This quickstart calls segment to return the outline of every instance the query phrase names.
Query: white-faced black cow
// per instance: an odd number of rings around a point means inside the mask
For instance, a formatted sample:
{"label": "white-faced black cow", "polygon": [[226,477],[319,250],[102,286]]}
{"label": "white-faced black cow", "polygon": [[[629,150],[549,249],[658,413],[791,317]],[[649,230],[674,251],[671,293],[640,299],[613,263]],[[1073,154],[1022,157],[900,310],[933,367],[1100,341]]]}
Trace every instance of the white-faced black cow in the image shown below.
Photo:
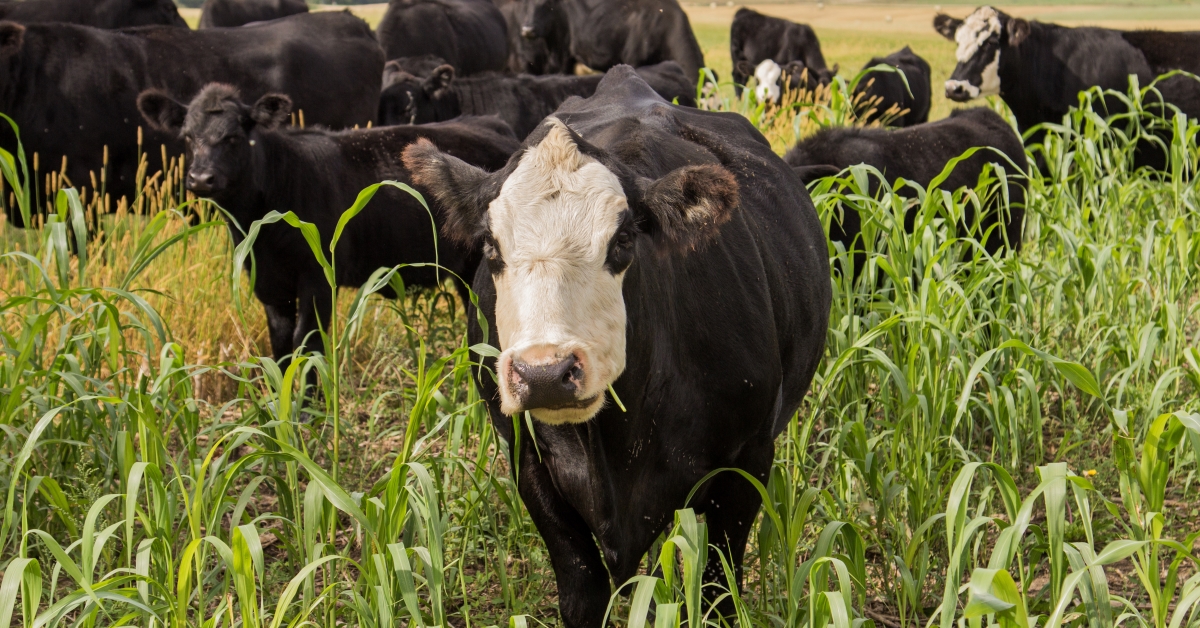
{"label": "white-faced black cow", "polygon": [[[1027,168],[1026,154],[1020,138],[1003,118],[986,107],[954,111],[945,119],[895,130],[855,128],[832,128],[821,131],[793,147],[784,157],[785,161],[795,167],[802,180],[808,182],[820,177],[833,175],[850,166],[863,163],[876,167],[891,183],[900,177],[927,187],[949,161],[974,147],[993,147],[1018,166],[1019,172],[1003,157],[990,150],[981,150],[959,163],[940,187],[947,190],[976,186],[985,165],[991,163],[1001,164],[1008,176],[1008,195],[1011,202],[1001,228],[994,229],[1002,206],[998,196],[980,220],[981,235],[990,231],[983,246],[993,256],[1008,247],[1019,251],[1024,218],[1025,192],[1022,179]],[[841,242],[848,250],[861,230],[860,218],[855,212],[847,212],[840,223],[836,221],[830,226],[830,239]],[[975,221],[968,204],[963,229]],[[916,196],[912,188],[900,188],[896,194]],[[879,182],[873,178],[870,194],[875,194]],[[909,216],[907,227],[913,229],[913,216]]]}
{"label": "white-faced black cow", "polygon": [[[339,128],[372,122],[377,111],[383,56],[366,22],[345,12],[300,14],[264,24],[225,29],[188,30],[169,27],[146,27],[124,31],[109,31],[64,24],[33,24],[25,26],[0,21],[0,109],[19,123],[26,154],[39,153],[40,161],[57,171],[66,157],[68,180],[77,187],[90,187],[93,172],[100,179],[105,145],[108,149],[107,190],[114,202],[121,197],[134,198],[139,155],[137,95],[146,88],[161,88],[181,100],[192,97],[208,82],[220,81],[236,85],[248,99],[272,92],[288,94],[309,123]],[[166,145],[169,155],[179,155],[184,148],[177,138],[151,130],[140,148],[156,169],[161,146]],[[14,152],[16,139],[7,125],[0,125],[0,146]]]}
{"label": "white-faced black cow", "polygon": [[186,28],[187,24],[179,14],[176,5],[170,0],[9,0],[0,3],[0,20],[7,20],[27,24],[55,22],[83,25],[107,29],[154,25],[176,26]]}
{"label": "white-faced black cow", "polygon": [[838,68],[828,69],[817,36],[809,25],[765,15],[744,7],[735,13],[730,33],[730,45],[735,91],[739,97],[743,87],[751,76],[756,77],[758,86],[756,93],[760,100],[778,101],[783,90],[804,88],[811,89],[819,85],[829,85]]}
{"label": "white-faced black cow", "polygon": [[[448,64],[435,68],[423,77],[399,70],[398,63],[391,73],[385,71],[385,83],[380,99],[379,122],[386,125],[423,123],[449,120],[460,115],[497,115],[512,127],[518,138],[524,138],[547,116],[568,98],[573,96],[586,97],[592,95],[602,79],[601,75],[570,76],[558,75],[533,76],[525,75],[510,76],[491,73],[455,79],[453,69]],[[638,68],[637,73],[665,100],[688,106],[695,106],[695,86],[675,62],[669,61],[655,65]],[[421,66],[421,61],[405,65]]]}
{"label": "white-faced black cow", "polygon": [[507,66],[509,42],[505,17],[490,0],[391,0],[378,28],[378,40],[388,60],[429,54],[438,56],[454,67],[461,76],[492,70],[503,71]]}
{"label": "white-faced black cow", "polygon": [[[945,85],[946,97],[961,102],[987,95],[1000,95],[1013,112],[1022,131],[1044,122],[1059,122],[1072,106],[1078,105],[1078,93],[1094,86],[1125,93],[1130,75],[1136,75],[1141,85],[1146,85],[1159,74],[1175,68],[1200,72],[1200,57],[1179,53],[1200,49],[1200,33],[1126,32],[1092,27],[1070,28],[1010,16],[987,5],[960,20],[940,13],[934,20],[935,30],[957,43],[957,66]],[[1165,98],[1192,117],[1200,116],[1200,87],[1193,78],[1178,76],[1158,84]],[[1110,112],[1124,111],[1119,100],[1113,97],[1105,103]]]}
{"label": "white-faced black cow", "polygon": [[[429,138],[447,152],[479,166],[499,169],[520,145],[501,121],[477,118],[421,127],[392,127],[343,131],[285,128],[291,111],[291,100],[280,94],[265,94],[252,105],[245,104],[231,86],[215,84],[205,87],[187,107],[158,90],[144,91],[137,102],[146,121],[163,131],[184,137],[188,144],[187,189],[219,203],[245,229],[270,211],[293,211],[301,219],[316,225],[327,248],[341,213],[352,205],[361,189],[384,180],[410,182],[401,160],[402,148],[420,138]],[[393,187],[384,187],[347,226],[336,252],[337,282],[343,286],[361,286],[377,268],[433,261],[466,278],[479,262],[478,248],[443,242],[436,251],[428,214],[414,197]],[[332,305],[327,280],[299,231],[283,223],[264,226],[254,245],[256,268],[255,294],[265,307],[274,357],[280,361],[307,340],[307,349],[322,351],[320,339],[311,333],[328,323]],[[439,274],[432,266],[401,269],[406,285],[436,285]],[[240,243],[243,232],[231,225],[233,239]]]}
{"label": "white-faced black cow", "polygon": [[204,0],[198,28],[235,27],[254,22],[267,21],[309,11],[308,6],[304,0]]}
{"label": "white-faced black cow", "polygon": [[[598,71],[605,71],[619,64],[626,64],[636,67],[656,64],[665,61],[676,61],[694,84],[699,80],[699,69],[705,66],[703,55],[686,14],[676,0],[644,0],[622,3],[609,0],[518,0],[526,5],[522,12],[531,20],[522,26],[522,32],[535,39],[541,37],[548,47],[548,54],[561,64],[570,59]],[[561,29],[563,16],[570,35],[564,37]]]}
{"label": "white-faced black cow", "polygon": [[864,119],[870,121],[880,119],[892,108],[906,112],[889,121],[892,126],[904,127],[927,122],[931,99],[931,70],[927,62],[907,46],[901,50],[882,58],[875,57],[865,65],[864,69],[884,64],[903,72],[903,79],[898,72],[874,71],[864,76],[856,86],[855,93],[862,94],[861,104],[871,107]]}
{"label": "white-faced black cow", "polygon": [[[560,614],[569,628],[599,628],[610,596],[610,580],[623,584],[697,482],[712,469],[735,466],[765,481],[774,457],[773,441],[798,409],[823,354],[831,296],[824,232],[803,184],[748,121],[737,114],[708,112],[667,104],[627,65],[610,70],[591,99],[570,99],[530,137],[502,171],[490,175],[422,142],[406,148],[405,163],[448,211],[444,232],[461,242],[483,245],[484,259],[472,285],[502,354],[485,362],[498,376],[477,378],[497,430],[515,446],[512,416],[529,410],[535,420],[532,434],[522,421],[520,445],[512,451],[521,496],[546,543],[557,578]],[[739,475],[722,473],[704,486],[690,505],[705,514],[711,540],[740,572],[745,543],[760,504],[759,494]],[[710,582],[723,573],[714,550],[705,575]],[[486,340],[479,326],[469,323],[472,344]],[[605,400],[610,384],[627,411]]]}

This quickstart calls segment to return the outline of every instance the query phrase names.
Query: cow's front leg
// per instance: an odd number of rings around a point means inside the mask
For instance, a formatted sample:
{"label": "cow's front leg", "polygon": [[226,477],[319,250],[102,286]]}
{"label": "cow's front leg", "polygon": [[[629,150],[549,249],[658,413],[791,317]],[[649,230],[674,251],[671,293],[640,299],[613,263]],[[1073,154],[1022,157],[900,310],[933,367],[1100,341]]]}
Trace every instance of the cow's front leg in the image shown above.
{"label": "cow's front leg", "polygon": [[557,581],[560,615],[566,628],[600,628],[610,597],[609,575],[589,528],[581,516],[557,491],[546,466],[539,458],[530,440],[531,436],[527,430],[522,429],[522,435],[518,489],[522,499],[547,547]]}
{"label": "cow's front leg", "polygon": [[293,350],[293,336],[296,325],[296,315],[297,309],[295,300],[289,300],[279,303],[263,303],[267,322],[272,353],[274,359],[282,368],[286,368],[285,361]]}

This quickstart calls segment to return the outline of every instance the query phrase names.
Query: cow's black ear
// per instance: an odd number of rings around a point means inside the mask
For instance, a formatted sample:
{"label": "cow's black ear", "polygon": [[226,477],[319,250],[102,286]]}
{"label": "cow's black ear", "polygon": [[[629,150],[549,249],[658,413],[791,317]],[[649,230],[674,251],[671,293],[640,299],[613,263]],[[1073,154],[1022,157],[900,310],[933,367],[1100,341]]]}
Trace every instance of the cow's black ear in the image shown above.
{"label": "cow's black ear", "polygon": [[281,94],[264,94],[253,106],[251,112],[251,118],[264,129],[271,129],[284,124],[288,121],[292,110],[292,101],[288,96]]}
{"label": "cow's black ear", "polygon": [[24,26],[15,22],[4,21],[0,21],[0,57],[7,57],[14,54],[22,48],[24,35],[26,30]]}
{"label": "cow's black ear", "polygon": [[716,235],[721,225],[728,221],[739,202],[739,185],[733,175],[723,167],[715,165],[698,165],[679,167],[658,180],[640,179],[638,183],[642,204],[648,212],[651,223],[649,231],[661,241],[682,251],[694,249]]}
{"label": "cow's black ear", "polygon": [[477,244],[486,233],[485,215],[487,207],[486,190],[490,175],[485,171],[442,152],[431,142],[423,138],[406,147],[402,155],[404,164],[410,173],[414,183],[430,191],[440,206],[444,220],[441,230],[445,236],[469,246]]}
{"label": "cow's black ear", "polygon": [[806,185],[815,180],[826,177],[837,175],[842,170],[835,166],[829,165],[810,165],[806,166],[794,166],[793,170],[798,175],[802,182]]}
{"label": "cow's black ear", "polygon": [[963,19],[957,19],[945,14],[940,13],[935,16],[933,22],[933,26],[936,31],[944,37],[954,42],[956,33],[959,27],[963,23]]}
{"label": "cow's black ear", "polygon": [[755,67],[748,60],[739,60],[736,65],[737,72],[745,77],[753,76],[755,72]]}
{"label": "cow's black ear", "polygon": [[426,93],[431,94],[449,87],[454,78],[455,74],[454,68],[446,63],[435,68],[423,84],[423,88]]}
{"label": "cow's black ear", "polygon": [[175,135],[180,133],[186,117],[187,107],[173,99],[163,91],[155,89],[151,89],[141,92],[137,99],[137,106],[140,113],[150,126],[156,130]]}
{"label": "cow's black ear", "polygon": [[1017,46],[1030,34],[1030,25],[1027,20],[1020,18],[1009,18],[1006,29],[1008,42],[1009,46]]}

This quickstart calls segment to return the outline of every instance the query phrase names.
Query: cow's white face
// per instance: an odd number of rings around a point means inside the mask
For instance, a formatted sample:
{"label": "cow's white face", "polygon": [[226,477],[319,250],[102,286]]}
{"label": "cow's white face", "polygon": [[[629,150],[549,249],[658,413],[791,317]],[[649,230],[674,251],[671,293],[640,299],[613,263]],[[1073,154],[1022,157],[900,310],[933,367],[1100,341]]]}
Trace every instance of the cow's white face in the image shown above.
{"label": "cow's white face", "polygon": [[760,102],[777,102],[781,96],[780,79],[782,72],[781,66],[770,58],[761,62],[755,69],[754,75],[756,79],[757,86],[755,90],[755,95]]}
{"label": "cow's white face", "polygon": [[632,246],[633,234],[628,203],[619,179],[601,163],[579,151],[563,124],[557,123],[541,143],[527,151],[488,208],[490,238],[484,245],[496,288],[496,326],[502,353],[498,361],[502,412],[511,414],[529,404],[523,397],[533,378],[546,377],[563,383],[567,393],[559,399],[547,394],[549,406],[531,410],[536,418],[549,424],[590,420],[603,406],[606,388],[625,368],[625,311],[621,284],[628,264],[610,268],[609,257],[614,246]]}
{"label": "cow's white face", "polygon": [[425,140],[406,148],[403,158],[416,183],[434,192],[444,216],[443,233],[459,241],[480,245],[495,288],[496,333],[502,351],[496,363],[501,412],[511,415],[528,409],[537,420],[553,424],[587,422],[604,407],[606,390],[626,367],[626,310],[621,287],[640,245],[686,253],[699,247],[716,233],[738,202],[737,182],[727,170],[715,164],[679,167],[656,181],[635,176],[600,149],[587,146],[560,121],[551,117],[542,140],[518,154],[505,170],[491,175],[442,153]]}
{"label": "cow's white face", "polygon": [[948,98],[961,102],[984,96],[1000,94],[1001,85],[999,69],[1001,51],[1006,38],[1005,23],[1012,22],[1027,26],[1023,20],[1015,20],[991,7],[984,5],[962,20],[955,20],[941,15],[935,22],[935,28],[957,43],[956,53],[957,65],[949,80],[945,84],[945,91]]}

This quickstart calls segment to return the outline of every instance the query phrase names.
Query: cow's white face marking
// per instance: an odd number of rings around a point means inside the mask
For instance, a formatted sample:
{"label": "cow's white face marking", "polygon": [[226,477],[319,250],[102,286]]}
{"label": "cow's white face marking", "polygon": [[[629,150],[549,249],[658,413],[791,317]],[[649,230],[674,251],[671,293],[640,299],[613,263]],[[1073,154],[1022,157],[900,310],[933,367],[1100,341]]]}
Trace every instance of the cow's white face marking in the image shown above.
{"label": "cow's white face marking", "polygon": [[603,408],[606,388],[624,371],[626,314],[622,293],[623,272],[614,275],[605,265],[610,243],[629,205],[619,180],[608,168],[580,151],[562,122],[551,118],[552,129],[538,145],[527,150],[488,208],[489,229],[504,266],[493,274],[496,291],[496,327],[502,353],[497,363],[502,412],[510,414],[521,410],[520,402],[510,389],[512,360],[516,358],[530,365],[551,364],[573,354],[582,368],[583,380],[575,396],[583,407],[530,410],[537,420],[552,424],[585,422]]}
{"label": "cow's white face marking", "polygon": [[760,102],[766,101],[777,102],[781,94],[779,80],[782,74],[782,68],[774,60],[768,59],[763,61],[756,67],[754,75],[758,84],[755,90],[755,95]]}
{"label": "cow's white face marking", "polygon": [[1000,53],[997,49],[992,60],[981,70],[981,81],[979,87],[966,80],[951,79],[945,82],[946,91],[950,93],[961,87],[973,99],[983,96],[996,95],[1000,94],[1000,78],[998,72]]}
{"label": "cow's white face marking", "polygon": [[1000,78],[998,72],[1001,51],[997,50],[992,61],[987,64],[983,69],[981,73],[981,83],[979,87],[977,96],[999,95],[1000,91]]}
{"label": "cow's white face marking", "polygon": [[985,6],[979,8],[965,19],[955,33],[955,39],[957,43],[956,58],[959,63],[965,62],[971,59],[988,39],[1001,31],[1001,23],[999,14],[993,7]]}

